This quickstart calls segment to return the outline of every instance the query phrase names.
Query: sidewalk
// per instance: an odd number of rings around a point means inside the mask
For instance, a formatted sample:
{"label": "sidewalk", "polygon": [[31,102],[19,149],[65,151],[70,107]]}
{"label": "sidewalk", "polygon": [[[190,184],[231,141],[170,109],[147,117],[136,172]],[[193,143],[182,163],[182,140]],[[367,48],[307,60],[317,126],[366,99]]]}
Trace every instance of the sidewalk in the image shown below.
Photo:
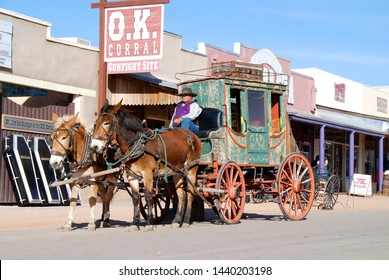
{"label": "sidewalk", "polygon": [[[69,206],[48,206],[42,207],[38,206],[30,207],[6,206],[0,206],[1,220],[0,231],[7,230],[16,230],[14,229],[26,230],[34,228],[45,228],[47,227],[60,229],[66,221],[69,209]],[[308,216],[313,212],[320,211],[352,211],[389,210],[389,196],[375,195],[369,197],[353,196],[349,196],[345,194],[340,194],[333,210],[319,210],[316,203],[313,204],[311,211]],[[133,209],[132,203],[129,196],[125,191],[121,190],[115,196],[111,204],[111,220],[120,221],[127,223],[132,219]],[[277,203],[270,202],[264,203],[249,203],[245,205],[245,212],[248,213],[282,215],[281,211]],[[81,194],[82,205],[77,206],[75,213],[75,223],[80,224],[87,224],[89,220],[89,206],[87,202],[89,193],[84,190]],[[95,214],[96,220],[100,220],[101,210],[101,205],[99,202],[95,209]]]}
{"label": "sidewalk", "polygon": [[344,210],[367,210],[376,209],[389,210],[389,196],[375,194],[372,196],[365,196],[367,197],[351,195],[344,194],[340,194],[338,198],[337,202],[334,208],[335,211]]}

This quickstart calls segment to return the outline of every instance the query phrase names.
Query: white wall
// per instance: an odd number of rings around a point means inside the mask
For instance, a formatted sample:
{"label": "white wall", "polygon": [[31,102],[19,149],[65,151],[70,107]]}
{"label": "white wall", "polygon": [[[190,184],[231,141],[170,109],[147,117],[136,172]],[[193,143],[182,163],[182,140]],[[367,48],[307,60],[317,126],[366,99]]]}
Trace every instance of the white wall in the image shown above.
{"label": "white wall", "polygon": [[[381,108],[385,106],[385,100],[389,100],[389,92],[384,91],[377,88],[369,87],[360,83],[345,78],[322,70],[317,68],[305,68],[301,69],[293,69],[293,71],[312,77],[315,81],[315,85],[317,89],[316,105],[344,111],[346,111],[358,114],[367,115],[377,118],[389,118],[389,108],[386,113],[378,110],[377,99],[380,98]],[[335,100],[335,84],[345,84],[345,101],[343,102]]]}

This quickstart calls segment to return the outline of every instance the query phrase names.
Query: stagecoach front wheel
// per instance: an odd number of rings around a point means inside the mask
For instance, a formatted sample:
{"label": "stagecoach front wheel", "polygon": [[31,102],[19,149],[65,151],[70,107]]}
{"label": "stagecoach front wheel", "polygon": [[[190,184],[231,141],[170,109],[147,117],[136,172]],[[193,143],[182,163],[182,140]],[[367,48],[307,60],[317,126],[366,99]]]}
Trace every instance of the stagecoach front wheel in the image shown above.
{"label": "stagecoach front wheel", "polygon": [[243,213],[245,204],[246,192],[245,182],[243,173],[240,167],[236,163],[232,161],[227,161],[220,169],[216,181],[215,188],[221,192],[216,192],[215,204],[218,214],[222,221],[228,224],[233,224],[237,223],[240,219]]}
{"label": "stagecoach front wheel", "polygon": [[[153,219],[152,217],[153,224],[159,224],[164,220],[168,213],[170,206],[170,194],[169,190],[168,185],[159,187],[157,190],[154,186],[154,189],[151,200],[152,213]],[[147,220],[148,215],[147,213],[149,205],[147,201],[144,193],[142,191],[140,199],[140,211],[144,219]]]}
{"label": "stagecoach front wheel", "polygon": [[278,170],[277,178],[279,197],[279,206],[285,217],[291,220],[300,220],[304,219],[311,209],[313,203],[315,192],[315,184],[313,171],[306,157],[299,153],[291,153],[281,163]]}

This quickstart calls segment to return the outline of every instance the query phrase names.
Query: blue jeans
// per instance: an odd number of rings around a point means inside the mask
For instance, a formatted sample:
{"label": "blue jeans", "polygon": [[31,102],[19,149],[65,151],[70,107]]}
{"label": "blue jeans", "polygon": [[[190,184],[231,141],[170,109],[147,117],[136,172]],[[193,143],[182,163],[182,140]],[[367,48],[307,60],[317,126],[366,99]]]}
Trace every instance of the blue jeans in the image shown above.
{"label": "blue jeans", "polygon": [[191,131],[195,133],[199,131],[198,125],[197,127],[189,118],[183,118],[183,119],[180,125],[181,128],[185,128],[190,130]]}

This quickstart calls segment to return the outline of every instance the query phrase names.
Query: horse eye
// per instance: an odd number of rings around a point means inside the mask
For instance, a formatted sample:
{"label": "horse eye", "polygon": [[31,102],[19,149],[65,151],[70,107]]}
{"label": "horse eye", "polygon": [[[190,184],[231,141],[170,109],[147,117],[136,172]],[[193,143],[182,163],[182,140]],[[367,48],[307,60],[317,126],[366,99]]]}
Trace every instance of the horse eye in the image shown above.
{"label": "horse eye", "polygon": [[61,140],[66,140],[67,138],[67,136],[63,136]]}
{"label": "horse eye", "polygon": [[108,126],[110,123],[109,122],[105,122],[104,125],[104,126]]}

